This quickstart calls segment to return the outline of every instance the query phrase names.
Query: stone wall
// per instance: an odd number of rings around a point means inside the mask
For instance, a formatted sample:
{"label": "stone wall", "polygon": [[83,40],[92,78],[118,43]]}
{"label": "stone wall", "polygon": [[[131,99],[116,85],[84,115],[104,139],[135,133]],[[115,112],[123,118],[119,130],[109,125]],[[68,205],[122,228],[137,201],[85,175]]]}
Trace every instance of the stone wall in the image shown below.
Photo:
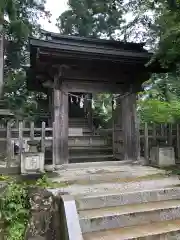
{"label": "stone wall", "polygon": [[59,213],[59,203],[58,197],[56,197],[45,189],[31,188],[29,191],[30,202],[31,208],[31,216],[27,229],[25,239],[28,240],[60,240],[60,231],[61,227]]}

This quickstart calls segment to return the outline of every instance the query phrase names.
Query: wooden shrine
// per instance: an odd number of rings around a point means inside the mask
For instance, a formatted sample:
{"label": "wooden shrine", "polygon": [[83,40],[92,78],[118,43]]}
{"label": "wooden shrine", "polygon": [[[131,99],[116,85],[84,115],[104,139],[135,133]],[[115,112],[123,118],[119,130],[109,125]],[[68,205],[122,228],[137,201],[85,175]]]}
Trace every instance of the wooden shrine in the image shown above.
{"label": "wooden shrine", "polygon": [[[114,119],[113,134],[114,143],[113,141],[114,157],[117,159],[131,159],[135,160],[138,158],[139,148],[137,137],[139,133],[136,112],[136,94],[141,88],[142,83],[147,80],[152,72],[158,72],[160,67],[156,64],[146,67],[147,62],[151,59],[151,54],[144,50],[144,44],[128,43],[124,43],[117,41],[99,40],[95,39],[67,36],[62,36],[58,34],[50,33],[46,33],[44,39],[40,39],[30,38],[29,42],[30,48],[30,67],[27,79],[29,90],[50,93],[51,97],[50,104],[52,111],[52,118],[55,128],[55,145],[53,151],[56,166],[68,163],[68,112],[69,106],[68,93],[84,93],[88,94],[106,92],[121,94],[117,101],[118,105],[113,113]],[[120,156],[118,149],[123,147],[124,151],[124,156]]]}

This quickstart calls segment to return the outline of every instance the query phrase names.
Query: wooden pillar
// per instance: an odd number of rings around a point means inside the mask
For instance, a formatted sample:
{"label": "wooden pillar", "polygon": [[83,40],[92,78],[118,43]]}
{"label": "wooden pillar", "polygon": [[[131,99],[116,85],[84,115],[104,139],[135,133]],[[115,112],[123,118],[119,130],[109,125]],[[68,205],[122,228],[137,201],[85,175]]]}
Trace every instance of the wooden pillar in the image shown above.
{"label": "wooden pillar", "polygon": [[60,165],[68,163],[68,131],[69,133],[68,126],[68,92],[66,92],[63,88],[62,83],[61,76],[55,76],[54,83],[53,95],[54,97],[54,126],[55,130],[54,132],[55,136],[54,137],[55,141],[54,146],[54,151],[53,155],[55,159],[54,160],[56,167],[60,166]]}
{"label": "wooden pillar", "polygon": [[124,142],[124,158],[127,160],[133,160],[135,161],[139,159],[139,130],[136,111],[136,94],[134,93],[128,95],[123,97],[121,101],[122,107],[122,123]]}

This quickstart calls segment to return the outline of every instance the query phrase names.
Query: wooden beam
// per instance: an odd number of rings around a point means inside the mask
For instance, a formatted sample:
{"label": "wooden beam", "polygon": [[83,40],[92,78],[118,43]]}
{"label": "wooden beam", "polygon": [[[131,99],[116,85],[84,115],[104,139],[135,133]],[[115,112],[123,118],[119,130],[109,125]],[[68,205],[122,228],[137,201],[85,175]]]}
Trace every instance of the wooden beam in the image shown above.
{"label": "wooden beam", "polygon": [[[69,81],[63,78],[63,84],[62,82],[63,88],[63,89],[67,91],[68,92],[74,92],[93,93],[105,93],[103,92],[112,93],[121,93],[124,91],[125,91],[130,88],[129,87],[128,83],[125,85],[121,83],[112,83],[111,81],[107,82],[103,82],[97,81],[98,82],[88,81],[80,81],[72,80],[74,81]],[[54,88],[54,82],[48,80],[41,85],[45,88],[50,89]]]}
{"label": "wooden beam", "polygon": [[56,167],[63,164],[68,163],[68,121],[68,96],[67,92],[63,88],[61,79],[62,75],[62,69],[59,70],[59,74],[55,76],[54,81],[54,91],[53,89],[54,95],[54,121],[55,133],[54,131],[55,137],[54,135],[55,142],[54,151],[55,151],[53,155],[54,155]]}
{"label": "wooden beam", "polygon": [[82,82],[74,81],[64,81],[63,84],[64,89],[69,92],[75,92],[92,93],[106,93],[104,92],[111,93],[122,93],[125,88],[128,89],[128,86],[123,86],[123,84],[119,83],[112,83],[111,81],[107,82],[98,82],[86,81]]}

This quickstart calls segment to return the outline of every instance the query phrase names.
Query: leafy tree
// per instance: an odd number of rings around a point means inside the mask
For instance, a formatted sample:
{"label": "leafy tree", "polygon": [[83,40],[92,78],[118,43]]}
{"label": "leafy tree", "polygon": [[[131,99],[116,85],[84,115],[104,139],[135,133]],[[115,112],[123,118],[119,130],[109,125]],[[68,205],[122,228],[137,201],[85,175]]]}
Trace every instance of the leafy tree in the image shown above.
{"label": "leafy tree", "polygon": [[124,29],[124,33],[125,39],[137,41],[146,41],[149,48],[155,52],[157,57],[161,60],[162,63],[167,65],[174,64],[176,65],[179,61],[178,62],[180,52],[179,49],[180,36],[179,32],[180,22],[180,0],[155,0],[157,1],[149,0],[128,0],[124,7],[126,9],[126,13],[131,15],[131,20],[125,25]]}
{"label": "leafy tree", "polygon": [[23,62],[23,64],[27,63],[27,55],[26,51],[28,35],[29,36],[38,32],[40,27],[38,23],[39,17],[48,17],[50,12],[45,11],[45,6],[44,8],[45,0],[36,1],[36,0],[27,1],[25,0],[2,0],[0,4],[0,15],[1,23],[3,26],[2,32],[4,33],[5,41],[5,51],[6,59],[5,63],[10,67],[15,68],[19,68]]}
{"label": "leafy tree", "polygon": [[122,5],[123,0],[115,0],[111,1],[107,0],[101,1],[103,0],[70,0],[68,1],[70,9],[61,14],[61,15],[57,20],[57,25],[59,28],[61,34],[72,35],[76,35],[84,37],[95,37],[100,38],[98,37],[112,38],[116,37],[116,31],[121,29],[121,25],[124,21],[122,16],[123,12],[121,5]]}
{"label": "leafy tree", "polygon": [[180,53],[179,48],[180,34],[179,36],[180,8],[180,1],[170,0],[163,1],[159,0],[154,1],[150,0],[127,0],[124,6],[126,13],[130,15],[130,20],[124,26],[124,39],[130,41],[145,41],[147,48],[155,53],[154,57],[158,58],[162,64],[170,67],[175,66],[175,68],[171,68],[172,72],[165,74],[153,75],[149,81],[144,84],[145,91],[140,94],[139,108],[138,109],[141,117],[143,121],[168,122],[180,121],[180,112],[179,108],[180,96],[180,91],[179,58]]}
{"label": "leafy tree", "polygon": [[3,28],[1,28],[0,37],[5,39],[4,46],[0,45],[2,50],[3,46],[5,56],[4,69],[4,91],[5,97],[8,101],[11,109],[15,112],[17,116],[24,116],[31,115],[32,111],[33,113],[37,107],[37,102],[34,93],[27,92],[26,83],[26,79],[25,72],[23,66],[29,64],[28,41],[28,36],[39,35],[40,26],[38,22],[40,17],[49,17],[50,13],[45,10],[45,0],[36,1],[36,0],[27,1],[25,0],[2,0],[0,3],[0,23]]}

